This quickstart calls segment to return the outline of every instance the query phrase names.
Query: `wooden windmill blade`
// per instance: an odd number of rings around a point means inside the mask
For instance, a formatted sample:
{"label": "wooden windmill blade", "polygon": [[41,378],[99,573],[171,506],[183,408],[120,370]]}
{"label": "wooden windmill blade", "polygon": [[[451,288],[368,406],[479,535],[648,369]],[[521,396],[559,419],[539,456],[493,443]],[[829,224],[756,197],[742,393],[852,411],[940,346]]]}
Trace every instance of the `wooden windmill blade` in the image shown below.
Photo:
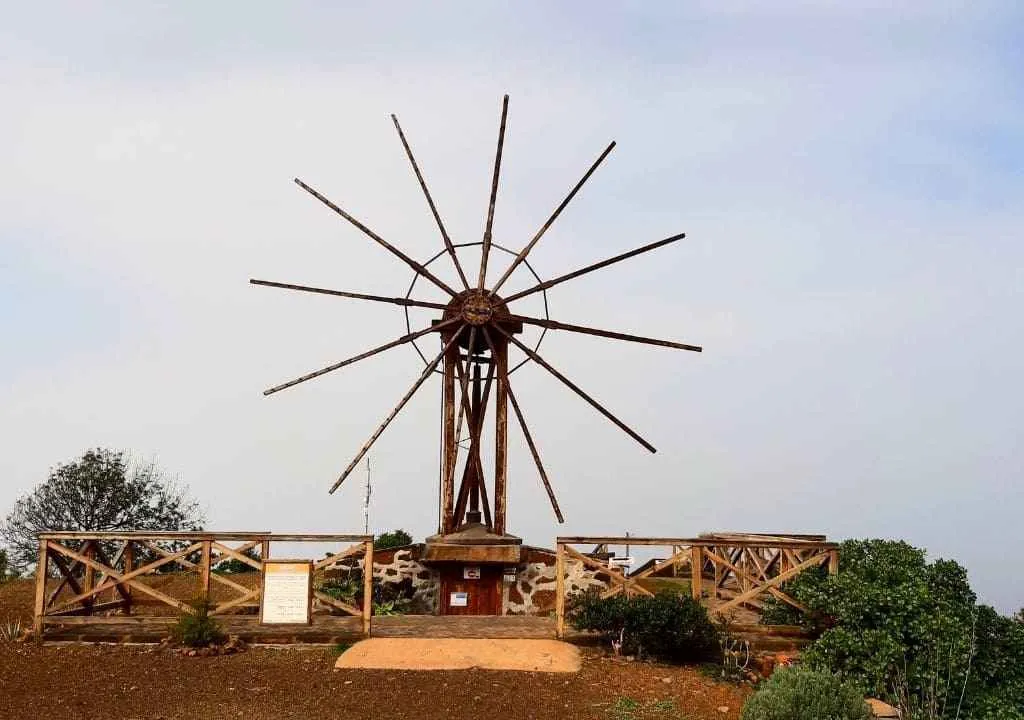
{"label": "wooden windmill blade", "polygon": [[[531,265],[528,256],[616,145],[611,141],[536,232],[518,251],[494,243],[493,230],[507,125],[508,95],[503,98],[482,241],[455,243],[446,228],[397,116],[390,116],[441,237],[443,248],[425,263],[418,262],[309,185],[297,179],[295,183],[410,268],[415,274],[405,298],[263,280],[249,281],[260,286],[388,304],[438,312],[431,325],[414,330],[407,317],[407,333],[394,340],[268,389],[265,394],[275,393],[402,345],[413,344],[425,362],[423,371],[330,488],[333,493],[419,389],[436,373],[442,379],[442,456],[440,472],[440,539],[461,535],[480,543],[515,537],[507,535],[507,431],[509,402],[557,520],[564,520],[534,434],[528,426],[521,397],[513,393],[509,377],[519,366],[509,367],[509,350],[514,347],[526,357],[522,362],[537,364],[652,453],[655,447],[567,377],[537,351],[548,330],[698,352],[701,346],[565,322],[549,317],[547,290],[588,274],[673,243],[685,237],[681,232],[543,281]],[[537,282],[505,297],[497,294],[518,269],[526,267]],[[439,303],[412,297],[418,279],[432,283],[449,297]],[[544,318],[515,311],[510,304],[539,294],[544,298]],[[494,467],[489,479],[481,457],[487,424],[494,422],[493,448]],[[456,290],[438,276],[432,266],[444,256],[450,261],[462,289]],[[474,282],[466,273],[458,251],[479,247],[479,270]],[[494,283],[488,284],[488,271],[496,249],[513,258]],[[437,333],[441,351],[430,360],[419,349],[417,341]],[[520,339],[524,326],[541,329],[541,338],[532,348]]]}

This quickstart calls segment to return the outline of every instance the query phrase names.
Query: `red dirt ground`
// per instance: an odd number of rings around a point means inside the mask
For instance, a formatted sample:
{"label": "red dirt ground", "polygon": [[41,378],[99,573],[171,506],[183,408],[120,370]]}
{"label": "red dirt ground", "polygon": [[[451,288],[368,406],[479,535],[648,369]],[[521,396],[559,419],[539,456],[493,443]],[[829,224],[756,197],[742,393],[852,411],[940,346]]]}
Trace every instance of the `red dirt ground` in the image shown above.
{"label": "red dirt ground", "polygon": [[[335,655],[324,647],[252,648],[238,655],[189,659],[166,649],[147,646],[0,644],[0,719],[32,720],[36,718],[136,720],[225,720],[232,718],[276,720],[287,718],[325,720],[453,718],[504,720],[562,718],[700,720],[737,720],[750,688],[712,682],[694,669],[628,662],[585,648],[582,670],[573,676],[472,670],[462,671],[408,672],[333,669]],[[16,616],[27,622],[31,614],[32,583],[17,580],[0,587],[0,623]]]}

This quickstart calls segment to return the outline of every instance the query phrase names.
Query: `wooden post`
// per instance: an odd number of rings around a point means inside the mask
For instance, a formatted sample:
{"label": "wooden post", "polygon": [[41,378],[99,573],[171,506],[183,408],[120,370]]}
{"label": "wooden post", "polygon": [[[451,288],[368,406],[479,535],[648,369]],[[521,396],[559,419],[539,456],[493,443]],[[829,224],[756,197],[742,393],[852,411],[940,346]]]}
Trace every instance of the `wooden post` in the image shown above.
{"label": "wooden post", "polygon": [[211,550],[212,542],[209,538],[202,541],[201,558],[199,565],[199,583],[198,600],[202,603],[209,603],[210,596],[211,574]]}
{"label": "wooden post", "polygon": [[373,563],[373,540],[364,542],[363,589],[362,624],[362,628],[364,636],[369,637],[371,632],[371,621],[373,601],[372,597]]}
{"label": "wooden post", "polygon": [[691,590],[693,599],[700,601],[703,593],[702,583],[703,563],[703,555],[701,546],[695,545],[691,547]]}
{"label": "wooden post", "polygon": [[33,623],[33,632],[37,642],[42,640],[43,625],[42,621],[44,611],[46,578],[48,573],[48,541],[40,538],[36,575],[35,599]]}
{"label": "wooden post", "polygon": [[[443,367],[443,449],[440,534],[452,533],[459,523],[457,518],[453,518],[454,508],[454,476],[457,459],[455,384],[455,364],[458,360],[459,349],[454,345],[445,355]],[[451,338],[443,336],[445,343]]]}
{"label": "wooden post", "polygon": [[834,549],[829,552],[828,571],[830,575],[834,575],[838,574],[839,568],[839,553],[838,549]]}
{"label": "wooden post", "polygon": [[508,391],[508,345],[499,339],[495,346],[495,354],[497,387],[496,398],[495,457],[494,525],[495,533],[503,536],[506,530],[507,486],[507,413]]}
{"label": "wooden post", "polygon": [[719,563],[712,559],[712,562],[714,570],[714,586],[712,595],[713,599],[718,599],[720,594],[720,588],[722,581],[722,571],[720,563]]}
{"label": "wooden post", "polygon": [[[134,570],[135,563],[133,542],[127,539],[123,553],[123,561],[124,565],[123,574],[127,574]],[[132,610],[132,589],[130,585],[123,585],[123,589],[125,596],[125,603],[122,609],[122,613],[126,615],[130,615]]]}
{"label": "wooden post", "polygon": [[[84,570],[83,589],[84,593],[90,591],[94,588],[95,580],[95,568],[91,565],[86,565]],[[95,556],[95,541],[87,540],[81,554],[92,560]],[[95,602],[96,596],[94,595],[81,600],[87,614],[91,614],[91,609]]]}
{"label": "wooden post", "polygon": [[556,623],[556,637],[561,640],[565,634],[565,568],[564,545],[558,542],[556,549],[556,596],[555,601]]}

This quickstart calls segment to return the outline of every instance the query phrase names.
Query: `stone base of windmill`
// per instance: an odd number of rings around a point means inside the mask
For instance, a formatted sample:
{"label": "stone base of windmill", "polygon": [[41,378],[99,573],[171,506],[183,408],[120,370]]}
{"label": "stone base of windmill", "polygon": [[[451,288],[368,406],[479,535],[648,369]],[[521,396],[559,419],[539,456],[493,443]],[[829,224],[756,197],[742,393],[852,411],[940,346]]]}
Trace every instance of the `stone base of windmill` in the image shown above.
{"label": "stone base of windmill", "polygon": [[[556,555],[554,550],[524,545],[520,538],[511,535],[497,536],[482,527],[463,527],[459,533],[431,536],[425,543],[374,551],[374,577],[386,584],[404,585],[412,589],[418,612],[429,614],[546,616],[553,613],[555,605],[555,571]],[[595,587],[608,588],[608,577],[576,563],[566,563],[566,592],[571,594]]]}

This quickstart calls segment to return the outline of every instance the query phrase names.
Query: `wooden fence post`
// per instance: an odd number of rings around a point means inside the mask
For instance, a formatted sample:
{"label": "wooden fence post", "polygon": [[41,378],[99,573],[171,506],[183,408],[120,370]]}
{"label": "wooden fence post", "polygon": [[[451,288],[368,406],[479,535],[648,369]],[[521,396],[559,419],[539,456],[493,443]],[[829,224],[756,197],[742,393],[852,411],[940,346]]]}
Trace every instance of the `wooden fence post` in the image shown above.
{"label": "wooden fence post", "polygon": [[829,551],[828,572],[830,575],[834,575],[838,574],[839,568],[839,552],[837,548]]}
{"label": "wooden fence post", "polygon": [[369,637],[371,632],[371,621],[373,602],[372,593],[373,587],[372,583],[373,577],[373,540],[364,541],[363,587],[362,628],[364,636]]}
{"label": "wooden fence post", "polygon": [[33,632],[37,642],[42,640],[44,604],[45,600],[45,586],[48,573],[48,541],[40,538],[36,575],[35,599],[33,623]]}
{"label": "wooden fence post", "polygon": [[199,602],[208,604],[209,602],[211,579],[211,552],[212,542],[209,538],[202,541],[201,558],[199,566]]}
{"label": "wooden fence post", "polygon": [[556,596],[555,601],[556,623],[556,637],[561,640],[565,634],[565,567],[564,544],[558,543],[556,547]]}
{"label": "wooden fence post", "polygon": [[[83,591],[88,592],[94,588],[95,580],[95,569],[92,565],[86,564],[84,569],[83,586]],[[86,557],[91,560],[95,559],[95,541],[90,540],[85,543],[81,553]],[[92,607],[95,603],[96,597],[97,596],[93,595],[81,600],[87,614],[92,614]]]}
{"label": "wooden fence post", "polygon": [[703,556],[702,547],[698,545],[691,546],[691,590],[693,599],[700,601],[703,593],[702,583],[703,579]]}
{"label": "wooden fence post", "polygon": [[[127,574],[134,570],[135,564],[133,541],[127,539],[123,553],[123,574]],[[122,613],[126,615],[130,615],[132,610],[132,589],[130,585],[123,585],[125,603],[122,609]]]}

